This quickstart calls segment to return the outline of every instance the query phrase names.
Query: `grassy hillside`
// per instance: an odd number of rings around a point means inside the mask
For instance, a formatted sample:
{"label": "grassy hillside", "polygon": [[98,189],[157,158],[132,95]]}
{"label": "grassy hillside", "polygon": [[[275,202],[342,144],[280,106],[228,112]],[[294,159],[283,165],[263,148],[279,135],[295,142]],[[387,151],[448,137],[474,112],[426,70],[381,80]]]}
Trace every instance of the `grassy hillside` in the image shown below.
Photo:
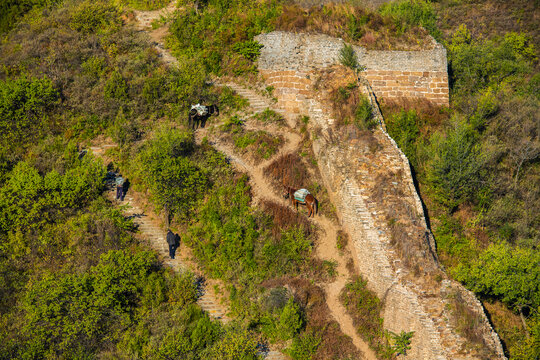
{"label": "grassy hillside", "polygon": [[[156,253],[136,241],[134,225],[109,203],[103,195],[106,167],[99,159],[79,151],[84,143],[98,136],[111,136],[119,145],[135,141],[151,129],[159,118],[174,122],[193,98],[211,96],[204,84],[204,75],[193,70],[193,63],[174,71],[165,69],[146,39],[124,23],[121,10],[108,2],[66,1],[60,6],[28,13],[17,29],[7,34],[0,47],[0,133],[0,324],[0,359],[85,358],[225,358],[226,354],[247,359],[256,359],[256,339],[244,326],[224,326],[210,319],[195,303],[197,295],[193,276],[188,273],[178,275],[164,267]],[[203,180],[213,176],[211,171],[198,170],[201,165],[191,158],[183,157],[176,164]],[[188,135],[187,146],[194,147]]]}
{"label": "grassy hillside", "polygon": [[483,300],[511,358],[520,359],[537,359],[540,355],[540,285],[540,251],[540,121],[538,28],[539,4],[532,1],[440,1],[431,5],[436,15],[437,33],[448,52],[451,93],[450,109],[436,109],[425,104],[385,103],[384,111],[389,131],[412,163],[431,219],[440,257],[449,273],[479,295]]}
{"label": "grassy hillside", "polygon": [[[349,5],[327,5],[306,10],[285,1],[214,0],[180,2],[181,9],[170,25],[169,45],[181,63],[176,70],[165,68],[146,37],[132,28],[128,8],[151,9],[163,6],[164,1],[53,1],[3,2],[0,6],[0,31],[5,32],[0,48],[0,274],[0,358],[226,358],[255,358],[257,338],[288,345],[294,359],[345,358],[356,356],[355,350],[327,315],[322,290],[307,279],[320,280],[332,276],[332,264],[319,264],[311,254],[316,231],[279,205],[267,204],[264,210],[251,208],[250,187],[209,144],[196,145],[186,125],[186,111],[191,103],[218,102],[225,114],[232,114],[245,104],[228,89],[212,89],[207,80],[212,76],[256,76],[255,63],[260,47],[253,39],[256,34],[275,29],[322,32],[372,48],[399,49],[428,46],[426,34],[430,33],[447,47],[451,82],[451,107],[445,110],[422,104],[384,103],[384,111],[390,132],[412,162],[430,217],[440,257],[451,274],[482,297],[511,359],[536,359],[540,357],[540,252],[540,142],[537,1],[414,1],[385,6],[374,12]],[[166,207],[206,273],[229,284],[225,292],[240,323],[225,327],[212,321],[194,303],[196,296],[191,275],[176,275],[162,267],[155,254],[135,240],[133,226],[103,198],[105,165],[91,155],[79,156],[81,147],[108,137],[121,146],[111,155],[132,181],[135,189],[146,192],[156,212]],[[302,295],[293,298],[287,289],[293,287]]]}

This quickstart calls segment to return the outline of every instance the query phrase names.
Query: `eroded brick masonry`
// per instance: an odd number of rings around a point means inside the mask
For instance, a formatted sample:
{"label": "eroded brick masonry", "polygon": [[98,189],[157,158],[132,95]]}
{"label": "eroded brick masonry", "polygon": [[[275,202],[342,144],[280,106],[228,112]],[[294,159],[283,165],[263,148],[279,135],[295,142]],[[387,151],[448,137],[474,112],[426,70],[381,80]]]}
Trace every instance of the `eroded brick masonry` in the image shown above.
{"label": "eroded brick masonry", "polygon": [[[428,360],[505,359],[500,340],[490,325],[481,304],[470,291],[446,276],[437,259],[434,240],[426,222],[421,202],[413,183],[408,160],[382,126],[371,133],[373,146],[353,131],[348,135],[346,128],[339,128],[316,83],[321,70],[339,64],[338,55],[343,45],[342,40],[323,35],[296,34],[283,32],[273,32],[257,36],[257,40],[264,45],[259,60],[259,69],[265,79],[266,84],[274,87],[278,105],[292,115],[308,115],[310,131],[318,135],[313,137],[313,150],[326,187],[344,229],[350,236],[357,260],[357,268],[368,281],[368,285],[383,302],[384,328],[395,332],[414,331],[411,348],[405,359]],[[432,50],[415,52],[367,51],[360,48],[355,49],[360,60],[367,68],[365,75],[373,90],[366,86],[363,90],[375,105],[374,95],[380,98],[404,97],[413,99],[422,98],[444,105],[448,104],[448,92],[445,49],[435,43]],[[472,320],[478,337],[475,343],[464,336],[459,323]],[[389,217],[402,228],[398,244],[388,221]],[[468,314],[467,320],[460,319],[455,303],[463,304]]]}
{"label": "eroded brick masonry", "polygon": [[[301,34],[276,31],[260,35],[256,38],[263,46],[258,67],[269,85],[274,86],[279,99],[287,109],[300,114],[301,110],[298,104],[302,102],[313,81],[310,72],[339,63],[339,52],[344,43],[342,40],[325,35]],[[432,49],[421,51],[371,51],[358,46],[354,46],[359,62],[367,68],[362,75],[369,81],[377,97],[385,99],[405,98],[410,99],[424,99],[439,105],[449,105],[449,96],[446,51],[441,45],[434,42]]]}

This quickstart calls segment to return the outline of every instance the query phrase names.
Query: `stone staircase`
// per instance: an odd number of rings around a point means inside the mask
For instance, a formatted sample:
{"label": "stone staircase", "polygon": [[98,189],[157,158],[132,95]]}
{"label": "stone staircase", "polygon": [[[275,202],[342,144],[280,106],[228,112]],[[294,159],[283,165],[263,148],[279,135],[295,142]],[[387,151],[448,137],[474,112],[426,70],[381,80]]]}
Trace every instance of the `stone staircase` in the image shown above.
{"label": "stone staircase", "polygon": [[152,28],[152,23],[153,21],[161,19],[162,17],[166,18],[170,16],[177,8],[176,0],[173,0],[167,7],[160,9],[152,11],[139,11],[135,10],[134,14],[138,23],[138,28],[142,30],[147,30]]}
{"label": "stone staircase", "polygon": [[238,95],[248,100],[250,109],[253,114],[257,114],[269,109],[283,116],[290,127],[294,128],[294,123],[295,119],[287,112],[276,104],[273,104],[270,99],[259,94],[255,91],[247,88],[238,84],[230,82],[224,83],[219,83],[217,82],[213,84],[216,86],[226,86],[230,88],[235,91]]}
{"label": "stone staircase", "polygon": [[[121,205],[127,205],[127,209],[123,211],[125,215],[133,220],[139,231],[140,236],[149,246],[157,251],[164,263],[172,268],[176,271],[180,272],[189,270],[188,264],[183,263],[177,255],[175,259],[170,259],[168,253],[168,245],[166,242],[166,231],[162,229],[158,222],[144,212],[137,203],[132,194],[126,196],[123,202],[120,202]],[[197,301],[198,305],[212,317],[226,323],[231,320],[227,315],[227,311],[219,302],[217,298],[209,288],[205,287],[204,278],[198,274],[197,281],[199,296]],[[114,199],[114,189],[109,192],[109,198]]]}

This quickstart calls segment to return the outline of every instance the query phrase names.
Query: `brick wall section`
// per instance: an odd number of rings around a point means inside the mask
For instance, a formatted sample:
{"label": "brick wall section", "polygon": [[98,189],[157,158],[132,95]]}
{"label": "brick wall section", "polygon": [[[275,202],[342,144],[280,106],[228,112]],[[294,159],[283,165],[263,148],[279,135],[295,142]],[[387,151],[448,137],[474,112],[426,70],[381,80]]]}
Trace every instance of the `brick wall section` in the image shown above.
{"label": "brick wall section", "polygon": [[[389,99],[393,98],[426,99],[438,105],[448,105],[449,95],[446,54],[446,50],[439,44],[433,41],[433,48],[423,51],[385,51],[367,50],[358,46],[354,47],[360,63],[367,67],[364,75],[371,85],[377,97]],[[295,71],[297,76],[305,78],[306,73],[314,69],[320,69],[339,63],[339,52],[343,45],[343,41],[326,35],[298,34],[277,31],[257,36],[256,40],[265,46],[261,49],[261,56],[259,60],[259,69],[270,71],[279,70],[290,74],[277,79],[276,83],[286,83],[292,79],[287,77],[295,74],[290,71]]]}
{"label": "brick wall section", "polygon": [[[274,87],[279,106],[293,114],[309,116],[312,129],[318,129],[320,136],[312,143],[323,179],[332,199],[343,227],[348,232],[359,259],[359,271],[368,281],[368,285],[384,302],[384,328],[396,332],[415,331],[407,359],[441,360],[445,359],[460,360],[486,358],[471,350],[467,339],[460,335],[452,321],[451,299],[456,293],[479,318],[477,328],[481,330],[490,359],[505,359],[500,340],[491,327],[480,303],[473,294],[459,284],[444,277],[438,285],[424,286],[421,278],[412,276],[393,246],[386,218],[388,209],[370,199],[370,192],[382,186],[376,181],[376,174],[403,172],[401,181],[385,185],[385,191],[398,191],[412,214],[416,214],[409,227],[427,235],[418,238],[420,252],[416,254],[426,265],[426,271],[440,271],[433,238],[427,226],[420,199],[413,184],[408,160],[382,127],[374,133],[381,147],[374,157],[366,145],[357,139],[347,139],[334,128],[334,120],[328,115],[332,112],[321,104],[321,94],[312,90],[313,74],[319,69],[335,64],[336,53],[342,46],[341,40],[320,35],[306,35],[275,32],[259,36],[258,41],[264,44],[259,62],[259,69],[267,84]],[[393,88],[413,83],[416,93],[423,86],[447,92],[439,98],[448,101],[445,71],[441,71],[442,64],[446,70],[445,51],[435,48],[421,54],[394,54],[390,52],[379,53],[374,61],[379,68],[375,70],[372,62],[364,61],[368,66],[367,76],[375,93],[380,97],[388,90],[388,97],[399,96]],[[392,69],[393,62],[401,58],[405,59],[399,74]],[[411,70],[422,56],[426,56],[419,71]],[[366,85],[366,91],[373,101],[375,96]]]}
{"label": "brick wall section", "polygon": [[448,105],[449,99],[448,77],[446,72],[412,71],[380,70],[370,69],[364,73],[364,77],[369,81],[378,98],[388,99],[397,98],[408,98],[413,99],[422,98],[439,105]]}
{"label": "brick wall section", "polygon": [[310,92],[309,90],[312,84],[312,82],[307,73],[293,70],[280,70],[276,71],[268,70],[260,70],[266,84],[274,87],[274,94],[278,100],[278,106],[286,110],[290,113],[296,115],[308,112],[304,102],[307,99]]}

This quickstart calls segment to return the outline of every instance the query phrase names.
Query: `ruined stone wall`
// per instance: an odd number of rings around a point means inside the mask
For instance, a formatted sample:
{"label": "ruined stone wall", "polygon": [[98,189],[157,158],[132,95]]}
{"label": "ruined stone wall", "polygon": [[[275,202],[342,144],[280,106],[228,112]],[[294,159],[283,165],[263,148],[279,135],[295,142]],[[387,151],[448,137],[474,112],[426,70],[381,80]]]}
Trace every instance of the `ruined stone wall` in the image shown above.
{"label": "ruined stone wall", "polygon": [[[411,331],[415,332],[407,359],[505,359],[498,336],[491,327],[480,303],[472,293],[448,278],[438,263],[433,237],[427,226],[421,202],[413,183],[408,160],[382,127],[373,133],[378,148],[374,150],[366,141],[353,134],[349,135],[336,128],[329,109],[325,105],[314,75],[318,70],[336,64],[336,53],[342,46],[340,40],[322,36],[274,33],[259,36],[257,40],[264,45],[259,62],[259,68],[268,85],[274,86],[279,106],[294,114],[309,115],[311,129],[318,134],[312,145],[324,180],[344,229],[349,233],[358,261],[359,272],[368,280],[368,285],[384,302],[384,327],[394,332]],[[474,344],[460,334],[455,317],[453,299],[457,297],[463,302],[476,322],[481,344]],[[387,221],[391,215],[405,230],[403,236],[408,247],[405,251],[392,242],[392,230]],[[439,65],[447,62],[439,57],[445,53],[434,49],[433,58],[426,58],[424,65],[429,73],[439,72]],[[386,53],[383,61],[379,58],[380,71],[388,71],[389,64],[397,59]],[[410,261],[421,266],[417,274],[407,265]],[[373,194],[383,192],[383,200],[377,200]],[[368,85],[365,90],[370,97],[375,96]],[[381,94],[381,87],[372,86],[375,92]],[[410,71],[405,62],[402,72]],[[392,213],[399,207],[401,214]],[[380,177],[388,179],[381,183]],[[439,78],[432,83],[439,84]]]}
{"label": "ruined stone wall", "polygon": [[[449,95],[446,54],[446,50],[439,44],[433,41],[433,49],[421,51],[389,51],[367,50],[358,46],[354,46],[359,62],[367,68],[363,75],[370,83],[378,98],[389,99],[405,98],[412,99],[425,99],[438,105],[448,105]],[[324,35],[300,34],[277,31],[256,36],[257,41],[264,45],[259,62],[259,67],[263,72],[277,70],[292,72],[296,72],[298,77],[302,78],[310,70],[323,68],[333,64],[338,64],[339,52],[343,45],[343,40]],[[269,73],[269,77],[278,77],[277,82],[292,80],[284,78],[280,75]]]}

